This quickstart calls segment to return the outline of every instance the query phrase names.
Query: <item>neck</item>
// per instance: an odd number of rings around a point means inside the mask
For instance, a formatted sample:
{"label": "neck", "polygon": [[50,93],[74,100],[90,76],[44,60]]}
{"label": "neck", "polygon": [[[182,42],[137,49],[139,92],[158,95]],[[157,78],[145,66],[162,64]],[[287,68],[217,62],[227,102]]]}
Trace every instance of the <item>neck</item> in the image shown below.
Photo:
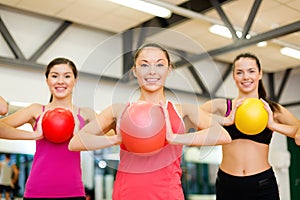
{"label": "neck", "polygon": [[150,102],[155,104],[159,104],[161,101],[165,102],[166,100],[166,99],[163,93],[159,93],[153,94],[155,93],[150,93],[142,92],[141,96],[140,96],[139,100]]}
{"label": "neck", "polygon": [[239,100],[241,98],[259,98],[259,96],[257,92],[247,93],[245,93],[239,92],[238,96]]}
{"label": "neck", "polygon": [[60,99],[56,99],[54,98],[50,104],[49,102],[50,107],[64,107],[71,108],[72,110],[73,106],[72,99],[70,98]]}

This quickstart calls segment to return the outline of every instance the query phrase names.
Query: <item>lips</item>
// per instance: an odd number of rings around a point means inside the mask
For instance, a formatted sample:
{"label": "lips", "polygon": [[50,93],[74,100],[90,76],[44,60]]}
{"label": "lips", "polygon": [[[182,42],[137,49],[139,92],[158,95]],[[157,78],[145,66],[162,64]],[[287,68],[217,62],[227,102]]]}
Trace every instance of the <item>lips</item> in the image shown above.
{"label": "lips", "polygon": [[252,82],[242,82],[241,84],[244,86],[248,87],[248,86],[252,85]]}
{"label": "lips", "polygon": [[161,79],[157,78],[145,78],[146,82],[151,83],[155,83],[159,81]]}
{"label": "lips", "polygon": [[66,87],[55,87],[55,90],[59,92],[62,92],[66,90],[68,88]]}

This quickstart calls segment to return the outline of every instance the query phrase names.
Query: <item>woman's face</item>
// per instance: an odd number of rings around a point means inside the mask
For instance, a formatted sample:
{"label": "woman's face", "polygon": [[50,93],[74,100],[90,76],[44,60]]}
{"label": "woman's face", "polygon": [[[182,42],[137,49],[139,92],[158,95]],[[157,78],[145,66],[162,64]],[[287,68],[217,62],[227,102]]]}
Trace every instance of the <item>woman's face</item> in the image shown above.
{"label": "woman's face", "polygon": [[54,98],[61,99],[65,98],[71,95],[75,84],[76,82],[73,72],[71,68],[68,64],[59,64],[53,66],[50,71],[47,79],[47,83],[51,93],[52,94]]}
{"label": "woman's face", "polygon": [[149,91],[155,91],[160,89],[164,87],[167,76],[171,70],[171,68],[167,58],[165,54],[161,49],[154,47],[145,47],[145,48],[141,50],[135,62],[135,67],[133,68],[133,72],[138,81],[139,84],[142,89]]}
{"label": "woman's face", "polygon": [[238,60],[235,63],[233,74],[233,77],[238,88],[240,93],[248,94],[251,93],[255,93],[255,95],[258,91],[259,80],[262,78],[262,72],[260,72],[256,62],[253,58],[252,58],[243,57]]}

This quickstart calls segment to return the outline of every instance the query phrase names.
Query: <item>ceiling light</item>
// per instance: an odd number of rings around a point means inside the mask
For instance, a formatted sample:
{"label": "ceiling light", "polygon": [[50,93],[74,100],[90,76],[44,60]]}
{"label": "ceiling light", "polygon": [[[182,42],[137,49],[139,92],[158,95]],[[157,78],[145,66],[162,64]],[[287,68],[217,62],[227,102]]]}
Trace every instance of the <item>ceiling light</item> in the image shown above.
{"label": "ceiling light", "polygon": [[218,25],[212,25],[209,29],[210,32],[221,36],[224,37],[228,38],[232,38],[232,36],[228,28],[224,26]]}
{"label": "ceiling light", "polygon": [[[228,38],[232,38],[231,32],[230,31],[227,27],[220,25],[212,25],[209,29],[210,32],[218,35],[224,37]],[[241,38],[242,36],[242,32],[240,31],[236,31],[236,34],[238,38]],[[246,36],[246,40],[247,39],[251,38],[251,35],[247,34]]]}
{"label": "ceiling light", "polygon": [[172,13],[170,10],[160,6],[150,3],[140,0],[108,0],[110,1],[121,5],[135,9],[149,14],[164,18],[168,18],[170,17]]}
{"label": "ceiling light", "polygon": [[299,59],[300,61],[300,51],[292,48],[286,47],[284,47],[280,49],[281,54],[294,58]]}
{"label": "ceiling light", "polygon": [[266,47],[267,46],[267,42],[265,41],[264,41],[257,43],[257,46],[260,47]]}

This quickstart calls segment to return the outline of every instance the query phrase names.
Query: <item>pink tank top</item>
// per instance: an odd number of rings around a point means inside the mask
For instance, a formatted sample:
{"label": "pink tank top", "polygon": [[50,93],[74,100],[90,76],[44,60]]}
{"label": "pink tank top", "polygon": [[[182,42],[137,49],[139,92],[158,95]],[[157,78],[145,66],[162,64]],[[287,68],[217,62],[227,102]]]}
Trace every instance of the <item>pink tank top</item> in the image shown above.
{"label": "pink tank top", "polygon": [[[141,156],[128,152],[123,145],[121,145],[119,166],[114,185],[113,196],[113,200],[126,199],[147,199],[156,200],[160,199],[167,200],[183,200],[184,198],[181,182],[181,176],[182,172],[180,167],[182,152],[182,145],[173,145],[167,144],[157,153],[150,156]],[[185,128],[183,120],[177,112],[174,105],[170,102],[168,102],[167,107],[171,122],[172,129],[174,133],[181,134],[185,132]]]}
{"label": "pink tank top", "polygon": [[[80,152],[73,152],[68,150],[68,145],[69,141],[62,143],[53,143],[44,138],[36,141],[36,150],[33,161],[31,169],[30,174],[27,180],[24,195],[24,197],[31,198],[56,198],[79,197],[84,197],[85,195],[84,187],[81,174]],[[80,109],[77,116],[80,122],[80,128],[84,127],[84,119],[80,116]],[[39,117],[36,121],[36,125],[39,119]],[[45,107],[43,105],[43,113]]]}

